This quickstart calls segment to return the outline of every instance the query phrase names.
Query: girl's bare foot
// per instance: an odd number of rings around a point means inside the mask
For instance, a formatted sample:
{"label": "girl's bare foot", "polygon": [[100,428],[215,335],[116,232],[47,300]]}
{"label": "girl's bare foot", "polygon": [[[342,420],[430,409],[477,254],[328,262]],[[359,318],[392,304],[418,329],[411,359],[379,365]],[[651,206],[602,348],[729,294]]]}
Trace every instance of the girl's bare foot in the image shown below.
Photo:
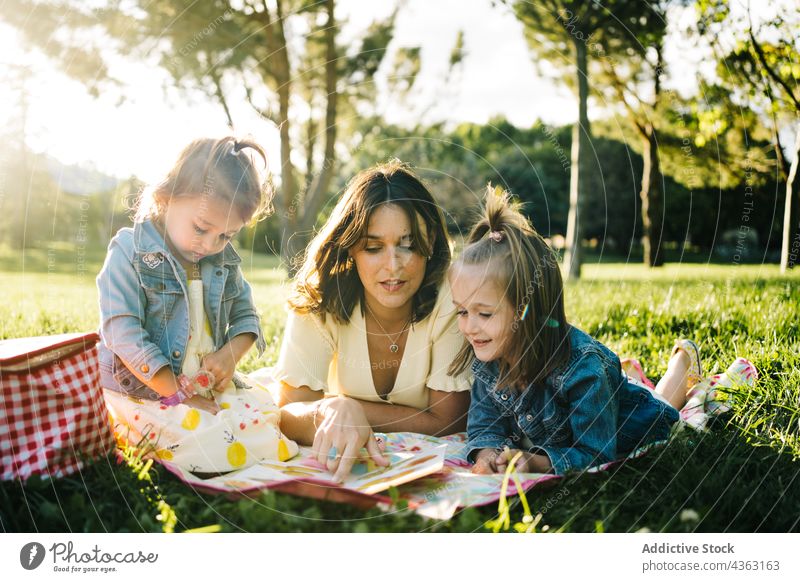
{"label": "girl's bare foot", "polygon": [[676,342],[669,361],[667,372],[656,387],[656,392],[665,397],[676,410],[681,410],[686,403],[688,391],[701,380],[701,375],[699,357],[699,350],[694,342],[684,339]]}

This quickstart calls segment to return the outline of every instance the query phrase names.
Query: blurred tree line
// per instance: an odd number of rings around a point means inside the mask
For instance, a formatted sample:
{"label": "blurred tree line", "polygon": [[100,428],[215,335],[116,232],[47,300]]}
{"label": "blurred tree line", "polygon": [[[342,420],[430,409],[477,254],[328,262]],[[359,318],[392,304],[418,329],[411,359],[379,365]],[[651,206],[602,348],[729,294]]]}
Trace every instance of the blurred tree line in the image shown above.
{"label": "blurred tree line", "polygon": [[[519,128],[500,117],[484,125],[462,124],[449,130],[441,125],[408,129],[365,118],[359,144],[333,183],[340,193],[350,178],[361,169],[394,158],[413,163],[443,207],[452,234],[465,234],[472,224],[488,183],[505,187],[526,203],[524,208],[535,227],[558,248],[564,249],[569,209],[571,126],[553,128],[539,122],[528,128]],[[721,184],[708,164],[687,165],[681,139],[662,148],[667,174],[663,182],[663,204],[667,218],[663,226],[664,245],[676,257],[685,249],[694,253],[715,249],[720,258],[738,257],[744,261],[776,260],[780,243],[780,214],[783,192],[775,181],[753,171],[754,189],[752,211],[741,182],[729,177]],[[614,257],[641,257],[644,252],[641,237],[643,230],[639,190],[644,164],[639,141],[617,133],[615,120],[596,122],[593,140],[593,161],[589,164],[587,209],[584,226],[585,245]],[[277,244],[279,220],[269,219],[259,226],[257,238]],[[701,148],[694,148],[696,158],[712,158],[717,147],[708,144]],[[742,212],[748,212],[748,233],[741,234]],[[337,199],[334,195],[323,212],[323,219]],[[734,137],[734,128],[728,138],[734,142],[742,136]],[[751,145],[768,147],[766,140]]]}
{"label": "blurred tree line", "polygon": [[[109,75],[105,54],[147,59],[170,73],[176,87],[201,88],[217,103],[232,129],[237,126],[230,102],[243,99],[281,131],[280,160],[271,162],[279,177],[275,216],[242,235],[242,243],[260,251],[279,251],[287,265],[301,251],[352,175],[375,162],[397,157],[417,167],[444,206],[453,232],[466,230],[487,182],[505,186],[522,199],[535,226],[566,251],[570,276],[580,276],[580,248],[589,245],[612,254],[641,256],[652,267],[664,263],[664,249],[715,248],[734,260],[769,260],[783,246],[783,267],[791,267],[798,220],[797,165],[800,136],[798,117],[800,66],[795,13],[753,25],[750,13],[732,11],[727,0],[661,0],[649,3],[580,0],[506,1],[523,26],[533,60],[552,64],[559,80],[575,91],[576,124],[554,129],[540,123],[521,129],[500,118],[483,125],[397,127],[385,123],[374,78],[381,69],[397,106],[412,94],[421,65],[421,47],[402,47],[389,52],[397,12],[343,38],[334,0],[211,0],[199,4],[182,0],[113,1],[98,4],[9,1],[4,4],[0,18],[20,30],[30,50],[40,50],[96,94],[117,81]],[[139,190],[135,178],[101,191],[75,193],[64,187],[44,161],[32,159],[23,142],[16,153],[0,159],[0,216],[3,238],[14,246],[34,243],[30,225],[36,215],[53,223],[52,232],[41,231],[41,240],[50,240],[91,210],[91,222],[120,225],[121,199]],[[698,23],[684,35],[712,46],[719,71],[713,80],[698,79],[698,95],[687,99],[662,85],[671,65],[663,60],[664,41],[673,9],[693,8]],[[460,33],[449,59],[447,77],[460,66],[468,49]],[[588,107],[602,105],[605,117],[589,123]],[[780,140],[786,127],[795,127],[796,145]],[[734,45],[721,41],[723,29],[734,35]],[[111,235],[95,224],[99,243]]]}

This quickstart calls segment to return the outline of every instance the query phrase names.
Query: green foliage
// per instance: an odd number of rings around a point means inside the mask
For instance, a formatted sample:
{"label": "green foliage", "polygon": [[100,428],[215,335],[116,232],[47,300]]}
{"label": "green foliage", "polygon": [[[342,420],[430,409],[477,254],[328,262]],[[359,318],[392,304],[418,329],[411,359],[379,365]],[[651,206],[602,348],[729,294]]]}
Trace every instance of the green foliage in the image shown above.
{"label": "green foliage", "polygon": [[388,82],[390,91],[403,97],[407,95],[414,83],[421,67],[421,47],[402,47],[396,50],[392,73],[389,75]]}
{"label": "green foliage", "polygon": [[597,72],[599,63],[591,63],[602,59],[623,60],[622,65],[634,53],[653,44],[663,34],[664,22],[659,20],[659,14],[663,11],[658,2],[653,6],[645,6],[641,3],[618,0],[599,2],[588,2],[584,0],[553,0],[549,2],[531,2],[524,0],[515,0],[512,4],[517,18],[522,22],[532,59],[535,63],[547,61],[555,67],[559,75],[559,80],[574,88],[576,84],[574,67],[576,56],[575,44],[585,45],[591,70]]}
{"label": "green foliage", "polygon": [[[517,533],[537,533],[536,527],[542,519],[543,514],[539,513],[534,517],[531,512],[526,493],[523,489],[519,475],[515,469],[515,464],[523,454],[518,451],[508,464],[505,470],[500,492],[500,497],[498,505],[498,514],[496,519],[488,520],[485,525],[487,529],[491,529],[495,533],[502,531],[508,531],[511,524],[511,513],[508,495],[508,486],[512,478],[516,487],[519,503],[522,507],[523,513],[521,521],[514,523],[513,528]],[[550,526],[545,526],[544,531],[548,530]]]}
{"label": "green foliage", "polygon": [[[26,50],[37,52],[59,65],[64,74],[84,84],[91,95],[98,98],[101,91],[115,85],[116,81],[112,77],[100,47],[104,39],[98,37],[94,34],[97,21],[91,10],[79,5],[71,5],[50,2],[34,4],[28,1],[11,0],[3,3],[0,13],[0,19],[18,30]],[[66,35],[62,32],[68,27],[76,31],[71,35]]]}
{"label": "green foliage", "polygon": [[175,512],[163,498],[154,484],[150,473],[153,463],[153,459],[144,460],[143,456],[147,451],[135,447],[129,444],[120,444],[121,457],[126,464],[144,485],[140,492],[145,495],[146,500],[157,510],[156,520],[162,524],[163,533],[173,533],[177,519]]}
{"label": "green foliage", "polygon": [[457,34],[456,40],[450,54],[448,65],[449,65],[450,70],[461,64],[466,56],[466,52],[464,46],[464,32],[460,29]]}
{"label": "green foliage", "polygon": [[[335,186],[343,188],[347,179],[361,169],[395,156],[414,165],[430,185],[447,216],[453,233],[464,233],[470,226],[487,182],[506,187],[526,204],[524,209],[537,229],[545,236],[565,235],[567,224],[571,135],[569,127],[551,128],[538,122],[529,128],[517,128],[501,117],[482,125],[464,123],[451,128],[440,125],[407,129],[368,119],[357,129],[362,141],[342,170]],[[757,153],[738,160],[737,179],[721,188],[714,172],[724,175],[728,170],[719,163],[717,147],[713,142],[700,149],[692,144],[687,151],[682,138],[666,133],[660,140],[664,173],[665,224],[663,245],[680,253],[686,240],[696,248],[710,249],[749,260],[762,259],[776,240],[774,234],[779,227],[775,208],[782,203],[776,182],[765,180]],[[640,140],[634,135],[619,132],[617,124],[610,120],[594,122],[594,149],[587,189],[587,207],[592,210],[584,217],[585,237],[605,255],[624,257],[638,254],[641,225],[639,193],[642,168]],[[745,224],[757,237],[748,237],[740,250],[735,253],[738,228]],[[765,145],[749,132],[746,136],[754,150]],[[751,181],[753,197],[745,196],[743,178]],[[692,122],[689,114],[680,118],[685,127]],[[740,138],[743,134],[737,122],[733,122]],[[752,210],[744,205],[753,200]]]}
{"label": "green foliage", "polygon": [[[800,79],[800,50],[797,45],[797,27],[800,22],[796,11],[778,12],[776,16],[754,25],[749,5],[744,13],[740,10],[736,13],[732,12],[728,0],[699,0],[696,5],[699,17],[698,32],[708,38],[718,53],[717,74],[727,88],[761,105],[768,101],[766,115],[778,115],[798,111],[800,102],[800,89],[797,84]],[[731,42],[722,41],[722,37],[731,38]]]}

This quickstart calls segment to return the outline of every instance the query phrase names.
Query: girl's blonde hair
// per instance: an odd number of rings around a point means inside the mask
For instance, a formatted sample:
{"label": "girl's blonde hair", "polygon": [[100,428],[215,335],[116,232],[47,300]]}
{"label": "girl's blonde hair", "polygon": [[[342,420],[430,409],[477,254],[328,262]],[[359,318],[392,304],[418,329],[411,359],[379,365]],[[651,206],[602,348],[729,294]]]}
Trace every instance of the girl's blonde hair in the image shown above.
{"label": "girl's blonde hair", "polygon": [[253,157],[253,152],[263,160],[265,171],[267,162],[264,150],[255,141],[227,136],[219,139],[209,138],[197,139],[184,148],[176,162],[163,180],[157,184],[142,191],[134,205],[134,222],[141,222],[162,217],[170,200],[182,197],[209,196],[229,202],[236,208],[244,222],[256,222],[270,214],[273,193],[266,170],[264,181],[260,178]]}
{"label": "girl's blonde hair", "polygon": [[[482,217],[472,229],[467,239],[465,249],[452,265],[485,265],[485,273],[504,290],[504,295],[516,312],[510,332],[513,341],[504,347],[504,357],[499,363],[499,385],[521,387],[542,381],[557,367],[566,363],[569,357],[568,325],[565,316],[562,278],[556,254],[530,224],[506,191],[488,186]],[[471,363],[475,355],[470,343],[466,341],[448,371],[452,375],[461,374]]]}
{"label": "girl's blonde hair", "polygon": [[308,246],[301,266],[295,278],[288,304],[296,313],[317,313],[323,318],[330,313],[338,323],[347,323],[358,300],[364,310],[364,289],[349,251],[365,240],[370,219],[375,210],[385,204],[395,205],[405,213],[410,223],[413,252],[428,258],[421,287],[413,297],[412,322],[420,321],[430,314],[435,304],[440,286],[450,262],[451,252],[443,214],[426,187],[408,166],[396,160],[360,172],[352,179],[324,225]]}

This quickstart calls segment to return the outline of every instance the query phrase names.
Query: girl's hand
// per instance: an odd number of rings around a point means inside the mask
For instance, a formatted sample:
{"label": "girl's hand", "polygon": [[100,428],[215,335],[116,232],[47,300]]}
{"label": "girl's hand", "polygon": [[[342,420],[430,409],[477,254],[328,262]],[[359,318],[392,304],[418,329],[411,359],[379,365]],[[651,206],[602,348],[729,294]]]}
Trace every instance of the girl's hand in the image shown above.
{"label": "girl's hand", "polygon": [[312,451],[319,463],[326,465],[329,470],[335,472],[334,479],[340,483],[349,474],[355,461],[359,458],[360,448],[364,447],[378,466],[388,466],[389,462],[382,454],[375,439],[372,429],[360,404],[354,399],[339,396],[321,400],[314,414],[319,420],[312,447]]}
{"label": "girl's hand", "polygon": [[198,395],[194,395],[183,402],[185,405],[211,413],[212,415],[216,415],[221,409],[218,403],[215,401]]}
{"label": "girl's hand", "polygon": [[498,454],[495,449],[485,448],[480,450],[476,456],[475,462],[471,470],[472,473],[477,474],[492,474],[498,472],[496,461]]}
{"label": "girl's hand", "polygon": [[229,385],[232,379],[238,361],[230,347],[227,344],[219,350],[208,354],[202,358],[201,367],[214,375],[215,383],[214,389],[220,392],[224,391]]}
{"label": "girl's hand", "polygon": [[504,472],[507,466],[517,453],[521,453],[521,456],[516,461],[514,465],[514,470],[521,473],[546,473],[551,471],[551,465],[549,459],[546,455],[537,454],[519,450],[506,447],[501,453],[497,455],[495,462],[498,472]]}
{"label": "girl's hand", "polygon": [[526,472],[527,463],[526,452],[515,449],[510,449],[506,446],[503,451],[497,454],[495,462],[498,472],[505,472],[508,465],[517,453],[521,453],[521,457],[516,460],[514,468],[517,472]]}

